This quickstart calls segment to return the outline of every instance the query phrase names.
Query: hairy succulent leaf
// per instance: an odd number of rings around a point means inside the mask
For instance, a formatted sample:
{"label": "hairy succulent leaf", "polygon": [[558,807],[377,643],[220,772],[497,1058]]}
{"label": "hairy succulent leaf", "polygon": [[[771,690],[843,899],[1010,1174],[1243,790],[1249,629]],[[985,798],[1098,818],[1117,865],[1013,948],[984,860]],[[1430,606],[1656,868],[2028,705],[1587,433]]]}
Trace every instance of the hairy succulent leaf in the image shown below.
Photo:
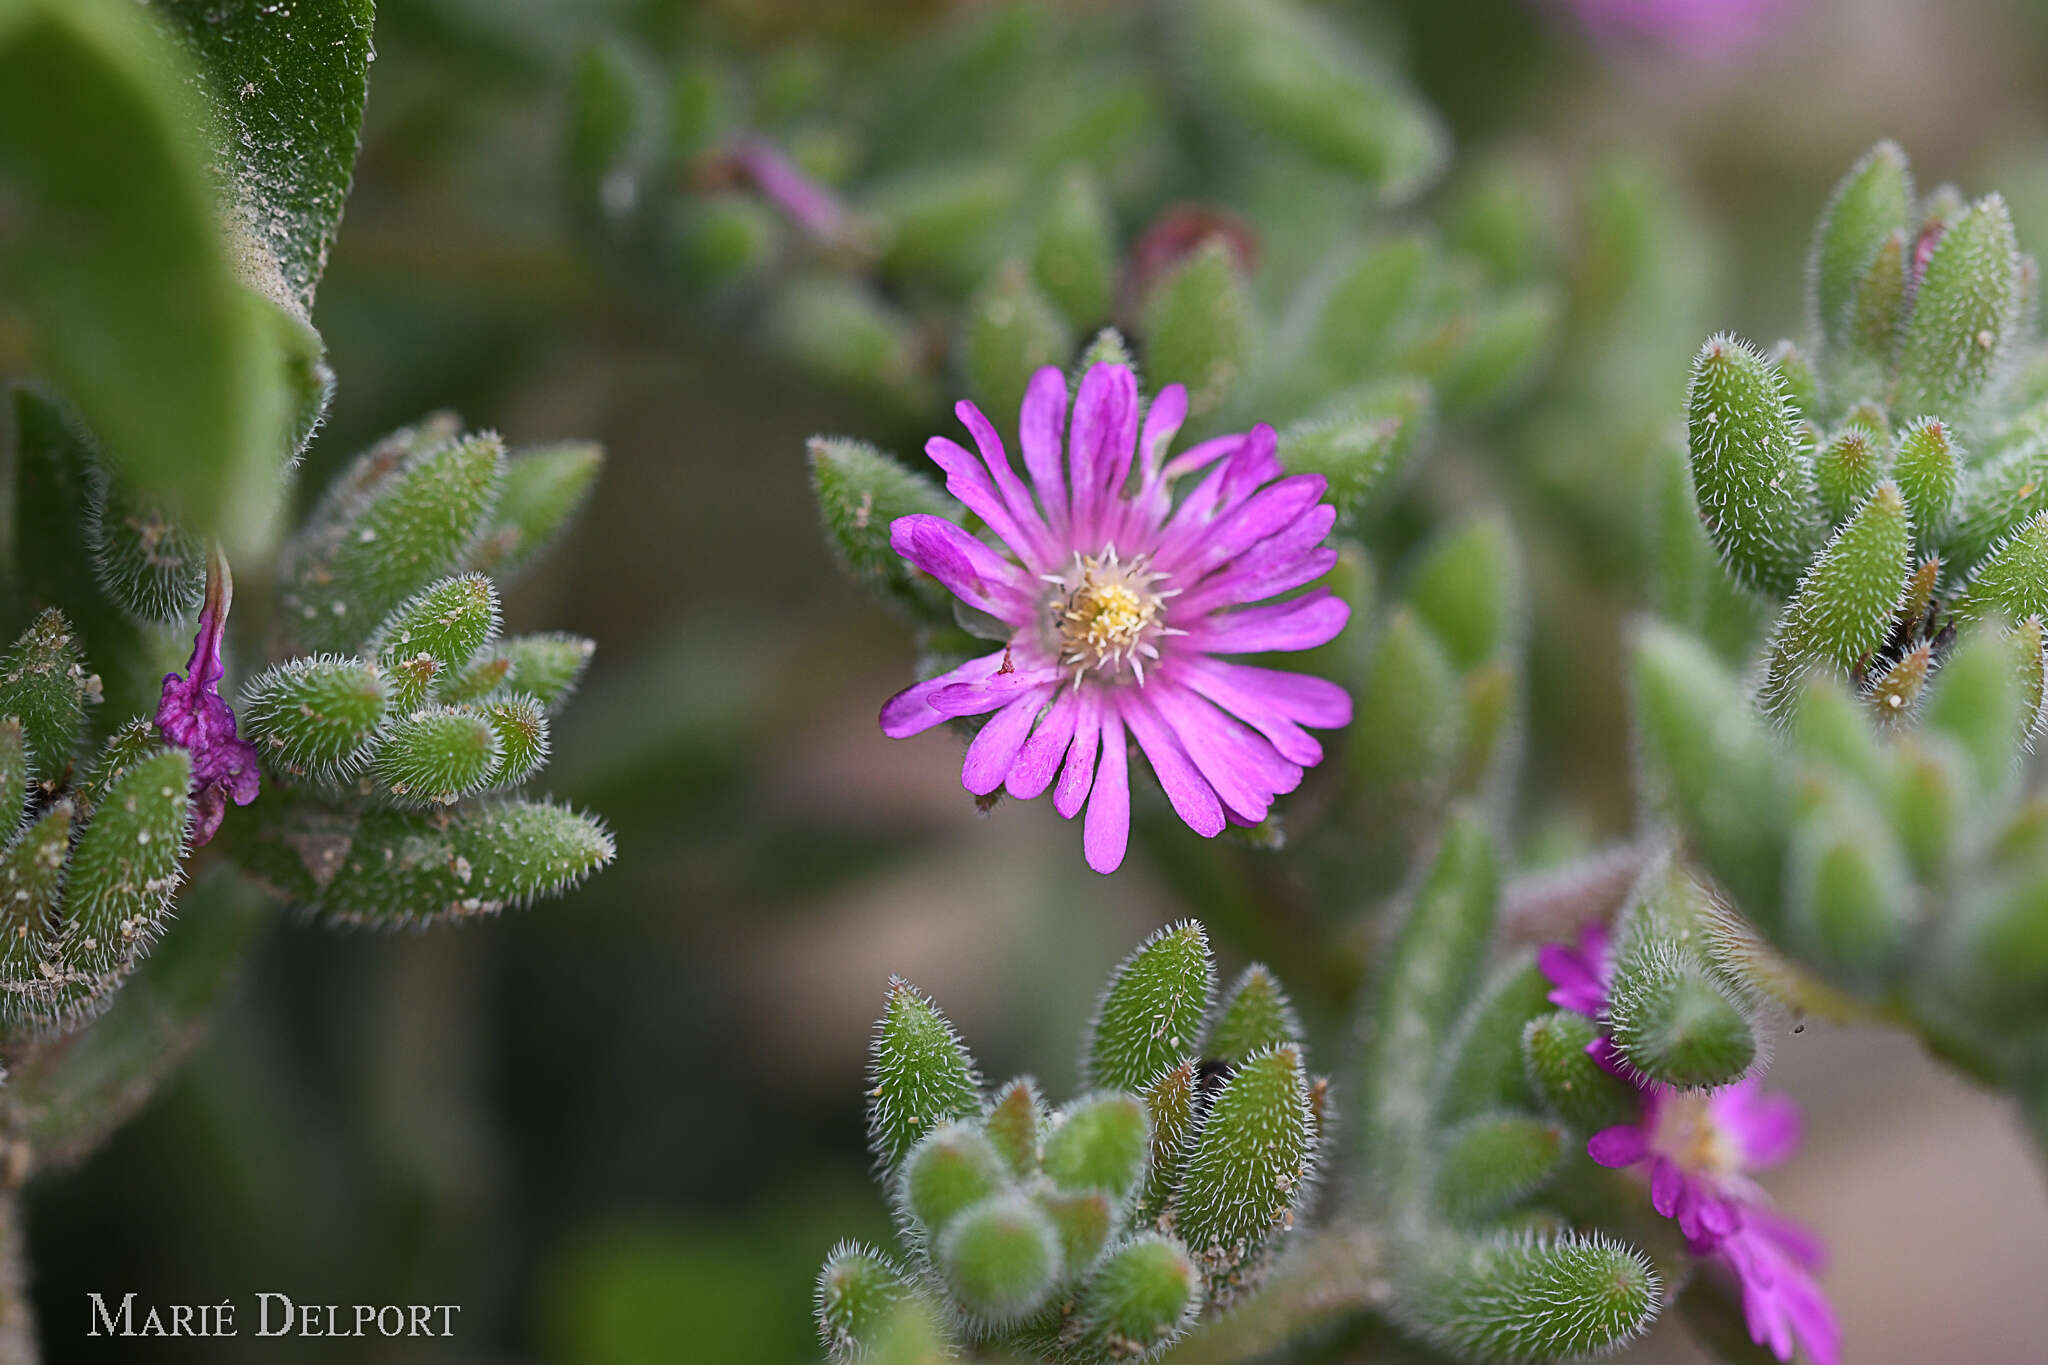
{"label": "hairy succulent leaf", "polygon": [[870,1145],[883,1168],[894,1170],[912,1146],[936,1125],[977,1116],[981,1108],[980,1081],[971,1058],[948,1021],[935,1005],[907,982],[895,977],[890,983],[885,1011],[876,1028],[869,1067],[868,1122]]}
{"label": "hairy succulent leaf", "polygon": [[1115,969],[1089,1030],[1085,1071],[1091,1085],[1134,1092],[1143,1091],[1162,1071],[1195,1054],[1216,987],[1205,929],[1195,921],[1184,921],[1158,930]]}
{"label": "hairy succulent leaf", "polygon": [[1711,337],[1695,358],[1687,397],[1689,439],[1694,480],[1701,515],[1733,574],[1745,584],[1782,597],[1792,592],[1818,538],[1819,526],[1811,473],[1796,448],[1782,377],[1751,345],[1728,334]]}
{"label": "hairy succulent leaf", "polygon": [[491,524],[469,552],[468,568],[487,574],[500,585],[518,580],[563,533],[589,495],[605,458],[601,446],[587,442],[572,442],[515,452],[505,463],[503,484]]}
{"label": "hairy succulent leaf", "polygon": [[1657,1313],[1660,1282],[1643,1254],[1602,1235],[1568,1234],[1560,1236],[1506,1235],[1443,1244],[1409,1271],[1396,1295],[1401,1314],[1425,1339],[1465,1359],[1489,1362],[1536,1361],[1593,1354],[1615,1348],[1640,1334]]}
{"label": "hairy succulent leaf", "polygon": [[265,671],[245,686],[239,711],[244,733],[257,747],[270,771],[328,782],[347,781],[366,764],[371,745],[386,717],[389,690],[385,673],[359,660],[317,655],[293,660]]}
{"label": "hairy succulent leaf", "polygon": [[861,1243],[843,1242],[832,1250],[818,1276],[814,1311],[822,1343],[836,1365],[859,1360],[877,1342],[896,1309],[912,1292],[903,1270],[886,1255]]}
{"label": "hairy succulent leaf", "polygon": [[87,701],[97,695],[97,678],[87,676],[76,633],[62,614],[54,608],[43,611],[0,659],[0,714],[16,717],[21,724],[30,780],[53,785],[64,775],[84,725]]}
{"label": "hairy succulent leaf", "polygon": [[1175,1231],[1198,1260],[1213,1290],[1240,1279],[1255,1266],[1266,1241],[1276,1231],[1290,1227],[1314,1169],[1316,1132],[1300,1050],[1290,1043],[1254,1055],[1237,1068],[1203,1113],[1176,1199]]}

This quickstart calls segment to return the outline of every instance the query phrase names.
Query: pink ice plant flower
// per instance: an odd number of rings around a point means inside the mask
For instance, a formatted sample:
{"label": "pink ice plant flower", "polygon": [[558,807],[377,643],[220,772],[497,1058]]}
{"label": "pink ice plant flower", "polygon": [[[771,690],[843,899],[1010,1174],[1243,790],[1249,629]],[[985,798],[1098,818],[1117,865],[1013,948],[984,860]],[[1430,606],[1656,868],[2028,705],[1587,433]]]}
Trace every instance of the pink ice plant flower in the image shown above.
{"label": "pink ice plant flower", "polygon": [[222,644],[232,597],[232,582],[225,561],[216,554],[209,562],[207,591],[192,651],[184,675],[173,672],[165,676],[155,722],[166,741],[190,751],[193,800],[193,845],[207,844],[222,824],[227,802],[246,807],[260,790],[260,759],[254,744],[238,737],[233,711],[217,690],[224,676]]}
{"label": "pink ice plant flower", "polygon": [[1086,809],[1083,840],[1087,865],[1108,874],[1125,858],[1130,820],[1128,739],[1135,739],[1180,820],[1207,838],[1231,823],[1254,825],[1322,759],[1322,746],[1307,730],[1341,727],[1351,721],[1352,701],[1342,686],[1312,675],[1228,660],[1225,656],[1311,649],[1334,638],[1348,622],[1349,606],[1325,588],[1281,598],[1325,575],[1337,558],[1325,542],[1335,520],[1321,475],[1285,475],[1271,426],[1213,438],[1169,458],[1168,450],[1188,411],[1182,385],[1163,388],[1142,413],[1135,375],[1121,363],[1097,363],[1083,377],[1071,406],[1063,372],[1048,366],[1034,375],[1021,406],[1019,440],[1026,479],[1019,477],[995,428],[974,403],[955,407],[979,453],[941,435],[926,445],[952,493],[1000,542],[992,545],[945,517],[912,514],[891,524],[896,553],[1011,632],[1002,648],[899,692],[881,709],[881,729],[894,739],[918,734],[951,717],[994,713],[967,748],[961,782],[971,793],[1032,799],[1051,788],[1055,810],[1070,820]]}
{"label": "pink ice plant flower", "polygon": [[[1652,1206],[1660,1215],[1676,1220],[1694,1256],[1719,1264],[1734,1274],[1751,1338],[1785,1362],[1801,1347],[1816,1365],[1840,1365],[1840,1328],[1815,1277],[1825,1261],[1824,1247],[1814,1233],[1771,1210],[1768,1196],[1750,1175],[1784,1161],[1797,1147],[1801,1132],[1800,1110],[1788,1096],[1767,1093],[1755,1077],[1710,1091],[1688,1092],[1642,1081],[1621,1064],[1604,1029],[1587,1049],[1606,1069],[1635,1083],[1643,1106],[1638,1120],[1593,1133],[1586,1151],[1604,1168],[1647,1168]],[[1538,951],[1538,966],[1552,984],[1549,1002],[1604,1023],[1613,967],[1611,934],[1597,922],[1583,930],[1576,945],[1551,944]]]}

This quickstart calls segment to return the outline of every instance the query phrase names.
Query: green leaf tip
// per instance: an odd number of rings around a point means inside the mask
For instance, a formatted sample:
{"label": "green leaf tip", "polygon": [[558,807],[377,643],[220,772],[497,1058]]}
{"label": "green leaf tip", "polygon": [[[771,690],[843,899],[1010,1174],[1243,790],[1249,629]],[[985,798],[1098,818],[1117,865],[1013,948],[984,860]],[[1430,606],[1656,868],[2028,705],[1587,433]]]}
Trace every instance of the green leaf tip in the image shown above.
{"label": "green leaf tip", "polygon": [[87,673],[76,632],[61,612],[53,608],[43,610],[0,659],[0,714],[16,717],[21,723],[27,770],[31,780],[51,784],[64,774],[84,727],[88,702],[99,699],[99,677]]}
{"label": "green leaf tip", "polygon": [[360,660],[318,655],[292,660],[264,671],[245,686],[238,711],[245,735],[257,746],[267,769],[275,773],[335,784],[352,779],[368,760],[371,745],[385,719],[389,690],[384,673]]}
{"label": "green leaf tip", "polygon": [[1559,1170],[1568,1154],[1566,1129],[1551,1121],[1524,1115],[1500,1114],[1475,1117],[1444,1135],[1445,1146],[1436,1171],[1434,1200],[1445,1216],[1455,1223],[1470,1224],[1492,1219],[1540,1190]]}
{"label": "green leaf tip", "polygon": [[1316,1128],[1300,1049],[1288,1043],[1254,1055],[1233,1071],[1202,1116],[1175,1201],[1175,1229],[1202,1265],[1213,1291],[1240,1282],[1256,1267],[1260,1253],[1272,1233],[1289,1229],[1307,1194],[1316,1164]]}
{"label": "green leaf tip", "polygon": [[933,1258],[954,1301],[976,1320],[993,1327],[1016,1323],[1044,1304],[1063,1272],[1062,1253],[1056,1229],[1044,1211],[1020,1193],[996,1193],[954,1217],[938,1241]]}
{"label": "green leaf tip", "polygon": [[996,1192],[1008,1182],[1002,1154],[979,1128],[963,1123],[947,1123],[928,1132],[903,1161],[898,1190],[898,1203],[930,1237],[936,1237],[958,1213]]}
{"label": "green leaf tip", "polygon": [[1156,1234],[1145,1234],[1126,1243],[1106,1259],[1091,1276],[1078,1308],[1084,1338],[1107,1359],[1145,1361],[1163,1352],[1191,1326],[1204,1301],[1200,1270],[1178,1242]]}
{"label": "green leaf tip", "polygon": [[912,1146],[928,1131],[941,1124],[978,1115],[981,1108],[980,1079],[969,1054],[948,1020],[929,999],[900,977],[890,979],[885,1010],[877,1024],[870,1054],[868,1104],[869,1146],[884,1169],[895,1170]]}
{"label": "green leaf tip", "polygon": [[1895,232],[1903,232],[1914,193],[1906,154],[1896,143],[1886,139],[1867,151],[1839,182],[1823,214],[1811,248],[1809,275],[1815,327],[1831,345],[1843,342],[1852,323],[1852,309],[1858,286],[1887,239]]}
{"label": "green leaf tip", "polygon": [[1898,345],[1899,409],[1906,412],[1963,415],[1970,410],[1994,377],[2017,334],[2023,309],[2019,257],[2012,219],[2002,198],[1994,193],[1977,202],[1942,232],[1920,275]]}
{"label": "green leaf tip", "polygon": [[1249,965],[1224,996],[1209,1027],[1204,1052],[1208,1059],[1237,1065],[1254,1053],[1285,1043],[1301,1044],[1304,1040],[1301,1027],[1292,1004],[1275,975],[1260,962]]}
{"label": "green leaf tip", "polygon": [[1143,1101],[1135,1095],[1118,1092],[1104,1092],[1082,1098],[1066,1108],[1045,1140],[1042,1167],[1057,1189],[1068,1192],[1100,1189],[1119,1201],[1143,1175],[1151,1134],[1151,1118]]}
{"label": "green leaf tip", "polygon": [[1143,1091],[1163,1070],[1196,1053],[1217,984],[1205,929],[1196,921],[1181,921],[1154,932],[1115,969],[1089,1029],[1084,1069],[1091,1086],[1135,1092]]}
{"label": "green leaf tip", "polygon": [[1731,572],[1744,584],[1781,597],[1792,592],[1820,533],[1811,469],[1799,457],[1782,376],[1753,346],[1727,332],[1710,337],[1695,357],[1687,397],[1688,429],[1694,481],[1700,514]]}
{"label": "green leaf tip", "polygon": [[831,1250],[820,1272],[815,1290],[814,1313],[822,1344],[835,1365],[847,1365],[863,1359],[876,1343],[898,1308],[913,1293],[904,1272],[891,1258],[864,1244],[845,1240]]}
{"label": "green leaf tip", "polygon": [[1397,1286],[1397,1313],[1425,1340],[1464,1359],[1486,1362],[1533,1362],[1595,1354],[1613,1349],[1639,1336],[1657,1314],[1661,1281],[1642,1253],[1602,1234],[1569,1233],[1560,1235],[1516,1234],[1446,1242],[1423,1255]]}
{"label": "green leaf tip", "polygon": [[826,538],[840,566],[850,578],[914,620],[941,621],[949,618],[946,594],[933,579],[914,570],[891,546],[890,529],[895,519],[914,514],[947,516],[948,502],[935,483],[863,441],[823,436],[812,438],[807,448],[812,484]]}
{"label": "green leaf tip", "polygon": [[1589,1134],[1611,1126],[1636,1120],[1640,1116],[1641,1100],[1631,1085],[1599,1065],[1586,1051],[1600,1033],[1595,1022],[1573,1011],[1558,1010],[1530,1019],[1520,1039],[1528,1083],[1547,1108],[1579,1132]]}

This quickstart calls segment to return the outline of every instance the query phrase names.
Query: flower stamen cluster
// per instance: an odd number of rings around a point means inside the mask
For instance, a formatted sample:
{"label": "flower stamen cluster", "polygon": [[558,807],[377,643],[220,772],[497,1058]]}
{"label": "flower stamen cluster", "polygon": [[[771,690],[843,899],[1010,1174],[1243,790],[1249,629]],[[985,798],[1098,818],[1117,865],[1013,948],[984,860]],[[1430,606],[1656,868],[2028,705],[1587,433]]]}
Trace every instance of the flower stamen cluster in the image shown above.
{"label": "flower stamen cluster", "polygon": [[1144,681],[1144,661],[1161,657],[1153,638],[1187,633],[1160,622],[1164,600],[1179,595],[1179,589],[1159,589],[1154,586],[1171,575],[1151,568],[1150,556],[1142,554],[1122,562],[1113,543],[1098,557],[1075,552],[1071,568],[1064,574],[1042,574],[1042,579],[1058,588],[1050,607],[1061,667],[1073,667],[1076,686],[1089,669],[1113,672],[1127,667],[1141,686]]}

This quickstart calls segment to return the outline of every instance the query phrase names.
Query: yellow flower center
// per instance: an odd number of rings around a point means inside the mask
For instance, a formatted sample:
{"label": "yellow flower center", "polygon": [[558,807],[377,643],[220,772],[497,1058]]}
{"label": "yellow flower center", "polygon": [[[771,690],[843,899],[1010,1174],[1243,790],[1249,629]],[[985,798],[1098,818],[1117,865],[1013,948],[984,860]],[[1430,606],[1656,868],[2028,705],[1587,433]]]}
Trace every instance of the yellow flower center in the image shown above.
{"label": "yellow flower center", "polygon": [[1739,1151],[1712,1115],[1708,1097],[1704,1095],[1681,1094],[1666,1098],[1658,1117],[1655,1146],[1685,1170],[1723,1175],[1739,1174],[1742,1163]]}
{"label": "yellow flower center", "polygon": [[1157,590],[1154,585],[1168,575],[1150,569],[1145,555],[1123,562],[1112,545],[1099,556],[1077,556],[1066,574],[1044,576],[1056,589],[1049,610],[1062,666],[1074,668],[1076,680],[1089,669],[1116,671],[1128,666],[1142,684],[1144,661],[1160,657],[1153,640],[1161,635],[1182,633],[1160,624],[1164,600],[1175,593]]}

